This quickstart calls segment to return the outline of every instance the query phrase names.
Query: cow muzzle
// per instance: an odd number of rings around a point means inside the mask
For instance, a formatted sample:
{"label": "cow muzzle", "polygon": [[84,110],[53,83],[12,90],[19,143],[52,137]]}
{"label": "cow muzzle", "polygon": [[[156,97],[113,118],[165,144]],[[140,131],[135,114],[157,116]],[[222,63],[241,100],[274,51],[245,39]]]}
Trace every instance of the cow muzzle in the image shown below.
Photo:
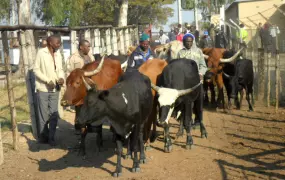
{"label": "cow muzzle", "polygon": [[157,126],[160,127],[164,127],[167,123],[165,121],[157,120]]}
{"label": "cow muzzle", "polygon": [[68,106],[68,101],[66,100],[61,100],[61,106]]}

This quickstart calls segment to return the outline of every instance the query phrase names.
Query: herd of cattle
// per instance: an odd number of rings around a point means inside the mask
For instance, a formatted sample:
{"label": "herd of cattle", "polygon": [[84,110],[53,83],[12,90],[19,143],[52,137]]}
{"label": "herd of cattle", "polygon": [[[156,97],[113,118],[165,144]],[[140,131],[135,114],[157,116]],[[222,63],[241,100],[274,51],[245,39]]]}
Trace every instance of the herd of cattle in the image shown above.
{"label": "herd of cattle", "polygon": [[[190,149],[193,143],[193,139],[191,135],[191,126],[199,123],[200,127],[201,137],[207,137],[207,132],[203,122],[203,99],[207,104],[208,100],[207,92],[209,87],[211,91],[211,103],[219,103],[225,108],[223,92],[224,85],[227,91],[229,104],[230,106],[230,98],[234,98],[238,109],[240,106],[244,88],[246,92],[246,96],[249,106],[249,110],[253,110],[251,101],[253,102],[252,94],[253,90],[253,68],[252,61],[241,57],[241,49],[235,53],[226,49],[210,48],[203,49],[204,55],[208,68],[203,81],[200,81],[197,65],[195,61],[187,59],[177,59],[177,55],[179,51],[183,46],[181,42],[174,41],[165,45],[161,45],[153,49],[159,58],[155,59],[150,59],[140,66],[138,70],[126,69],[126,60],[131,52],[134,48],[130,48],[130,52],[125,56],[121,55],[117,56],[112,55],[100,57],[98,54],[95,59],[102,59],[85,65],[82,69],[76,69],[70,73],[66,81],[66,91],[60,104],[64,106],[76,105],[76,117],[81,130],[81,137],[80,150],[85,156],[85,138],[90,124],[98,127],[97,143],[98,147],[102,146],[102,124],[106,118],[111,125],[111,129],[116,137],[117,151],[117,163],[116,170],[113,176],[118,177],[122,174],[121,160],[123,145],[126,141],[127,149],[127,157],[133,157],[133,164],[132,171],[136,172],[140,171],[140,163],[145,163],[146,159],[144,151],[156,137],[156,125],[160,126],[164,128],[164,140],[165,144],[164,148],[165,152],[171,152],[172,148],[172,144],[169,132],[169,117],[175,117],[180,123],[180,127],[177,135],[182,135],[185,128],[187,135],[186,148]],[[218,92],[218,97],[216,102],[214,86],[217,86]],[[195,115],[195,123],[192,122],[192,110]],[[202,88],[204,88],[204,94],[201,93]],[[240,101],[238,98],[238,93],[240,93]],[[138,152],[140,152],[140,156],[138,160]]]}

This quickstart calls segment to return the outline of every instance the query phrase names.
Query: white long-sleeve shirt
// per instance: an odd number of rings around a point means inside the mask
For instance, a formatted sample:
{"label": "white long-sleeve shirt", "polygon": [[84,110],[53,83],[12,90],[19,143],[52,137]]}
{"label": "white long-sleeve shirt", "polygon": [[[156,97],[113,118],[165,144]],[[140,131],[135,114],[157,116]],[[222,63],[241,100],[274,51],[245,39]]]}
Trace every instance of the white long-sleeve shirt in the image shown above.
{"label": "white long-sleeve shirt", "polygon": [[55,82],[61,78],[65,79],[64,78],[64,72],[62,66],[62,57],[59,51],[55,52],[54,56],[54,60],[47,47],[38,50],[33,70],[35,74],[36,78],[36,90],[43,92],[54,92],[57,90],[55,89],[51,90],[53,91],[48,90],[47,85],[51,80],[55,84],[57,83]]}

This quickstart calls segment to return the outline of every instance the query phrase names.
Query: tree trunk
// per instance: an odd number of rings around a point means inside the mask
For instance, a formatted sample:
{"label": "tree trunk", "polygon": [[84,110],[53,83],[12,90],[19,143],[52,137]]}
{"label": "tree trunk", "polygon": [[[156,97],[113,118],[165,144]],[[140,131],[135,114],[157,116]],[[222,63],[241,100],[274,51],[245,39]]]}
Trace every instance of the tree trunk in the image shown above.
{"label": "tree trunk", "polygon": [[[31,121],[32,125],[32,126],[33,135],[36,139],[38,134],[37,122],[36,117],[37,119],[37,114],[35,102],[36,97],[35,90],[35,80],[33,72],[33,66],[36,55],[36,51],[35,46],[33,30],[26,30],[25,32],[21,32],[20,34],[21,44],[22,45],[21,50],[23,60],[25,77],[26,81],[27,92],[29,104]],[[22,1],[18,1],[19,5],[18,12],[18,19],[19,25],[31,25],[31,11],[30,0],[20,0]]]}
{"label": "tree trunk", "polygon": [[119,5],[119,14],[118,25],[119,27],[126,26],[127,26],[127,21],[128,17],[127,19],[128,13],[128,0],[121,0],[121,3]]}

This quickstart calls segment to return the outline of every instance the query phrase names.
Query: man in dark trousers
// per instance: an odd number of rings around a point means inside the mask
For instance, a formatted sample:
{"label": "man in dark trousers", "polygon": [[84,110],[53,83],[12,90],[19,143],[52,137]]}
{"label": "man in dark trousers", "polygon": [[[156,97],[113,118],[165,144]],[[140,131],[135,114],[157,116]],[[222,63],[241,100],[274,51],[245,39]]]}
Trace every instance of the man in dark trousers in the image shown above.
{"label": "man in dark trousers", "polygon": [[48,143],[52,146],[56,145],[55,141],[55,137],[56,129],[59,117],[58,111],[58,107],[60,86],[62,86],[64,82],[64,72],[62,66],[62,57],[59,51],[58,51],[61,45],[61,37],[56,35],[52,35],[47,38],[47,46],[44,48],[38,50],[33,70],[36,78],[36,82],[37,100],[39,117],[38,128],[39,132],[38,139],[40,143]]}
{"label": "man in dark trousers", "polygon": [[215,48],[227,48],[227,43],[228,45],[227,41],[226,36],[224,32],[224,30],[222,27],[219,31],[218,29],[216,34],[215,41]]}

